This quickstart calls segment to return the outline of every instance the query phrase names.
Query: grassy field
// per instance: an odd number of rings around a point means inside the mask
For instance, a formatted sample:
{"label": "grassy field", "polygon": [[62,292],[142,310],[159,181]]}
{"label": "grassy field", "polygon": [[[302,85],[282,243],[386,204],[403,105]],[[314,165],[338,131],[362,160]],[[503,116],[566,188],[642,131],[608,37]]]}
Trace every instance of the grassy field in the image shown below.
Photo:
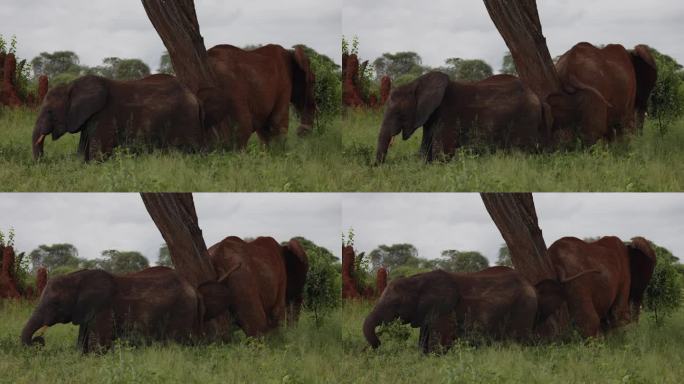
{"label": "grassy field", "polygon": [[360,330],[363,319],[370,309],[368,304],[348,304],[334,312],[319,329],[306,315],[296,328],[282,330],[279,334],[260,341],[240,339],[234,343],[192,347],[172,345],[137,348],[119,346],[103,356],[83,356],[75,350],[76,327],[64,325],[52,327],[46,335],[46,348],[36,350],[19,346],[19,333],[32,308],[27,304],[6,303],[0,310],[0,382],[25,383],[61,382],[116,383],[169,383],[173,382],[230,383],[246,382],[263,383],[586,383],[679,383],[684,374],[684,311],[680,311],[662,327],[657,327],[645,316],[639,324],[600,340],[553,345],[523,347],[515,344],[495,344],[478,348],[459,345],[444,355],[422,355],[416,346],[417,336],[415,329],[407,340],[383,338],[383,345],[376,351],[367,349]]}
{"label": "grassy field", "polygon": [[386,163],[380,167],[368,167],[374,161],[377,136],[382,119],[382,112],[347,111],[342,122],[342,135],[346,161],[345,172],[352,174],[358,191],[679,191],[684,190],[684,119],[680,121],[665,134],[660,134],[654,126],[648,124],[642,136],[634,138],[629,142],[597,146],[579,151],[545,154],[527,154],[516,152],[476,155],[464,152],[449,162],[423,164],[419,158],[418,151],[422,134],[422,129],[407,141],[402,141],[399,135],[389,149]]}
{"label": "grassy field", "polygon": [[0,191],[268,191],[272,192],[325,191],[672,191],[684,191],[684,120],[680,121],[665,134],[661,134],[649,123],[643,135],[628,142],[597,146],[579,151],[549,154],[499,153],[482,155],[463,153],[451,161],[424,164],[417,154],[420,140],[420,134],[405,142],[398,139],[390,149],[386,164],[374,168],[375,145],[382,112],[348,111],[324,130],[304,139],[297,138],[293,128],[284,146],[265,149],[254,136],[244,152],[214,152],[206,154],[184,154],[176,152],[155,152],[150,154],[134,155],[121,151],[106,162],[86,164],[75,154],[79,135],[66,135],[54,143],[48,139],[45,146],[47,157],[37,164],[31,157],[31,133],[35,118],[34,110],[0,110]]}
{"label": "grassy field", "polygon": [[253,134],[247,149],[242,152],[216,152],[205,154],[185,154],[177,152],[154,152],[150,154],[134,155],[120,152],[106,162],[85,164],[76,154],[79,135],[65,135],[56,142],[46,138],[45,149],[46,157],[38,164],[32,159],[31,146],[31,135],[36,116],[34,110],[0,110],[0,190],[9,191],[268,191],[276,192],[327,191],[339,189],[338,180],[331,175],[331,169],[339,169],[343,161],[339,147],[340,140],[339,120],[335,121],[322,132],[318,132],[304,139],[296,138],[296,122],[292,120],[288,140],[282,146],[266,149]]}

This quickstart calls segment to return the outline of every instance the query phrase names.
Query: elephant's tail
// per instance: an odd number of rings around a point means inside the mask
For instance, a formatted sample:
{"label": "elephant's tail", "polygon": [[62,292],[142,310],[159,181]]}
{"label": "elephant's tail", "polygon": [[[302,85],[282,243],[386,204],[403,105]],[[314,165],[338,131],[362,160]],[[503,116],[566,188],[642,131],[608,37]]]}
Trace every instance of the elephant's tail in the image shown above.
{"label": "elephant's tail", "polygon": [[564,85],[564,90],[568,93],[575,93],[576,89],[584,90],[595,94],[599,99],[602,102],[609,108],[613,108],[613,105],[605,99],[605,98],[597,89],[590,85],[586,84],[582,82],[573,75],[569,75],[568,83]]}

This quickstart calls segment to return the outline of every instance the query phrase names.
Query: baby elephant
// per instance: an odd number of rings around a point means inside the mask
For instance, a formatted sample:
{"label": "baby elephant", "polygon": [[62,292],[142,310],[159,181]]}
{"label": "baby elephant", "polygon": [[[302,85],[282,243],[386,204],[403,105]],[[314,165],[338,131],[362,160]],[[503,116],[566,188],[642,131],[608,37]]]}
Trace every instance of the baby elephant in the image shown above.
{"label": "baby elephant", "polygon": [[[145,342],[171,340],[186,342],[195,340],[202,334],[202,322],[210,319],[205,313],[203,301],[213,299],[203,297],[204,290],[202,285],[196,290],[172,269],[164,267],[153,267],[134,273],[123,275],[114,275],[102,270],[82,270],[54,278],[49,281],[36,308],[24,327],[21,336],[22,344],[45,343],[41,335],[48,327],[58,323],[72,323],[80,326],[77,344],[84,353],[99,349],[108,349],[116,338],[141,337]],[[213,289],[205,290],[227,297],[227,292],[216,292],[216,282],[208,282]],[[214,308],[211,317],[222,313]],[[222,276],[223,280],[240,265]],[[38,332],[39,336],[33,337]]]}
{"label": "baby elephant", "polygon": [[513,269],[506,267],[494,267],[473,273],[456,273],[438,270],[393,280],[386,289],[363,324],[363,330],[366,340],[375,349],[381,344],[374,329],[379,325],[398,319],[421,329],[420,345],[425,353],[429,352],[431,331],[436,330],[440,333],[440,344],[448,348],[457,337],[476,331],[485,336],[497,339],[509,337],[523,340],[529,337],[535,324],[540,324],[556,311],[564,301],[562,285],[587,273],[583,272],[571,277],[559,280],[544,280],[534,286]]}
{"label": "baby elephant", "polygon": [[391,92],[378,138],[376,157],[378,164],[384,161],[392,138],[400,133],[405,141],[420,127],[424,127],[420,153],[430,162],[441,152],[448,156],[453,155],[458,147],[470,145],[506,148],[515,147],[533,150],[547,141],[552,123],[550,108],[547,103],[542,103],[535,93],[516,77],[508,75],[496,75],[478,82],[451,81],[446,74],[439,72],[430,72],[407,84],[397,87]]}
{"label": "baby elephant", "polygon": [[58,86],[50,90],[44,100],[34,128],[32,139],[33,154],[36,159],[42,156],[45,138],[50,134],[55,141],[66,133],[81,133],[79,151],[86,161],[102,156],[110,155],[116,146],[131,146],[142,145],[146,147],[164,148],[169,147],[192,151],[202,149],[205,144],[205,139],[203,111],[199,99],[173,76],[157,74],[142,79],[129,81],[117,81],[97,76],[85,76],[75,80],[69,84]]}

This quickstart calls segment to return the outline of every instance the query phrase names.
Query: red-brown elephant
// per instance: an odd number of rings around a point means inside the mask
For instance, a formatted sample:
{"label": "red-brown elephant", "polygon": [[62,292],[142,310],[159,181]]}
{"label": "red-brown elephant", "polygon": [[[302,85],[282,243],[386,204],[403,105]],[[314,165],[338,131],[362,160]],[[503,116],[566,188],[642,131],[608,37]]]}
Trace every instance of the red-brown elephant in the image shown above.
{"label": "red-brown elephant", "polygon": [[601,139],[609,140],[642,128],[648,100],[657,80],[657,67],[648,47],[640,44],[631,52],[618,44],[610,44],[601,49],[582,41],[560,57],[556,65],[556,69],[563,87],[563,93],[549,95],[547,101],[552,107],[555,130],[578,129],[578,133],[583,142],[590,145]]}
{"label": "red-brown elephant", "polygon": [[[204,312],[203,301],[215,301],[210,290],[195,289],[172,269],[165,267],[151,267],[138,272],[124,275],[114,275],[102,270],[82,270],[50,279],[33,313],[23,328],[21,339],[23,344],[45,343],[41,335],[48,327],[60,323],[72,323],[79,326],[78,345],[84,353],[94,350],[109,348],[115,339],[140,337],[147,341],[175,340],[180,342],[197,341],[203,334],[203,320],[208,320],[229,309],[227,304],[214,308],[214,313],[208,314]],[[223,273],[222,279],[226,279],[237,267]]]}
{"label": "red-brown elephant", "polygon": [[220,131],[219,135],[224,142],[229,142],[240,149],[245,147],[252,133],[256,132],[262,141],[267,144],[275,137],[284,135],[288,132],[290,103],[292,103],[300,116],[301,123],[297,131],[300,136],[312,131],[316,110],[314,89],[315,77],[310,67],[309,60],[302,47],[297,46],[292,52],[278,45],[267,45],[250,51],[229,45],[218,45],[208,50],[209,61],[220,87],[224,90],[225,98],[220,106],[207,106],[213,110],[223,109],[228,117],[220,123]]}
{"label": "red-brown elephant", "polygon": [[117,81],[97,76],[84,76],[68,84],[53,88],[45,97],[32,136],[33,154],[36,159],[43,155],[44,140],[50,134],[55,141],[66,133],[80,133],[79,151],[86,161],[111,154],[115,147],[174,148],[189,151],[201,150],[205,144],[205,135],[202,106],[196,96],[172,76],[157,74],[142,79],[129,81]]}
{"label": "red-brown elephant", "polygon": [[395,88],[390,94],[377,141],[376,161],[380,164],[384,161],[392,138],[401,133],[404,140],[408,139],[419,127],[423,127],[421,153],[428,162],[441,152],[451,157],[459,147],[468,145],[489,147],[534,149],[541,145],[548,139],[551,126],[549,107],[540,101],[533,91],[517,78],[509,75],[497,75],[478,82],[451,81],[446,74],[439,72],[430,72],[407,84]]}
{"label": "red-brown elephant", "polygon": [[497,339],[508,338],[527,339],[536,325],[541,324],[564,303],[563,286],[573,281],[580,281],[585,275],[595,273],[595,270],[581,271],[572,275],[565,275],[559,280],[544,280],[532,286],[524,277],[511,268],[498,266],[471,273],[455,273],[438,270],[392,280],[364,322],[363,333],[370,346],[376,349],[381,343],[375,331],[376,326],[399,319],[404,323],[410,323],[412,327],[420,327],[420,344],[424,352],[429,352],[435,342],[448,348],[457,337],[463,337],[474,332]]}
{"label": "red-brown elephant", "polygon": [[199,290],[214,299],[204,301],[208,313],[220,312],[227,302],[232,315],[241,329],[249,336],[259,336],[277,327],[286,320],[295,321],[299,314],[302,303],[303,290],[308,270],[308,259],[304,250],[296,239],[292,239],[285,245],[280,245],[271,237],[260,237],[248,243],[238,237],[230,236],[208,249],[213,266],[219,275],[234,270],[228,278],[219,283],[205,283]]}
{"label": "red-brown elephant", "polygon": [[655,252],[648,241],[641,237],[635,237],[627,245],[618,238],[610,236],[592,242],[588,242],[572,237],[565,237],[558,240],[549,247],[548,254],[557,274],[563,276],[591,269],[599,272],[564,285],[564,295],[567,301],[571,317],[581,333],[585,337],[598,336],[601,330],[605,331],[627,324],[633,319],[638,319],[639,310],[644,292],[651,278],[656,262]]}

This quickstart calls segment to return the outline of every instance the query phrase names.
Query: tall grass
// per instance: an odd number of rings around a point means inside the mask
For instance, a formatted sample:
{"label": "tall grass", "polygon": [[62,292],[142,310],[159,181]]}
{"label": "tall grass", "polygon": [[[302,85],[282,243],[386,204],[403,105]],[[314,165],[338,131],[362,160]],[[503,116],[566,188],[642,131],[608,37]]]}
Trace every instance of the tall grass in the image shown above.
{"label": "tall grass", "polygon": [[389,150],[386,163],[379,167],[369,167],[374,162],[377,136],[382,119],[382,112],[347,111],[342,120],[342,138],[346,161],[345,170],[355,181],[354,185],[358,191],[680,191],[684,189],[684,120],[680,120],[668,131],[663,134],[654,126],[648,122],[643,135],[619,143],[601,144],[586,149],[569,152],[538,154],[525,154],[517,151],[478,155],[464,151],[449,162],[422,163],[418,153],[422,133],[420,129],[410,140],[404,141],[398,135]]}
{"label": "tall grass", "polygon": [[114,157],[102,163],[93,162],[86,165],[76,153],[79,136],[66,134],[56,142],[46,138],[45,149],[46,157],[37,163],[32,159],[31,146],[31,132],[36,116],[36,111],[23,109],[11,110],[0,110],[0,190],[7,191],[269,191],[278,192],[325,191],[339,189],[338,180],[331,177],[330,170],[343,163],[339,146],[340,141],[339,120],[333,120],[327,128],[306,138],[296,138],[297,122],[292,119],[290,132],[284,144],[265,149],[254,134],[245,152],[228,151],[203,154],[186,154],[173,151],[156,151],[149,154],[133,155],[124,151],[118,151]]}
{"label": "tall grass", "polygon": [[25,383],[85,382],[90,383],[169,383],[173,382],[236,383],[475,383],[680,383],[684,374],[684,311],[680,311],[662,327],[655,327],[650,319],[643,315],[641,322],[601,339],[552,345],[524,346],[512,343],[496,343],[475,348],[461,343],[444,355],[423,355],[417,346],[417,333],[414,329],[409,340],[389,340],[382,336],[383,343],[378,350],[369,350],[361,332],[361,322],[370,309],[370,304],[348,303],[333,313],[320,328],[315,327],[309,314],[305,314],[298,326],[284,330],[264,340],[250,340],[239,338],[231,343],[199,346],[157,345],[136,348],[119,345],[107,354],[82,356],[75,348],[76,327],[68,325],[53,326],[46,335],[46,347],[41,349],[25,348],[19,344],[19,333],[31,310],[30,304],[5,303],[0,309],[0,382]]}

